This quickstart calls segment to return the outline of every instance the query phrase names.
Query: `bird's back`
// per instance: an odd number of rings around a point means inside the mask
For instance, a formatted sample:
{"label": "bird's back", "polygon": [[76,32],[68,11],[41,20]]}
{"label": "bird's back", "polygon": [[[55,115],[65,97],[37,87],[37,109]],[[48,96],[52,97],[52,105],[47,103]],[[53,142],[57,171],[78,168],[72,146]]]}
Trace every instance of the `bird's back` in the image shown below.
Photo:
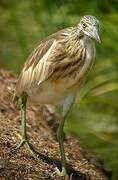
{"label": "bird's back", "polygon": [[[62,51],[65,49],[58,47],[63,43],[59,43],[59,41],[63,41],[63,37],[66,35],[63,33],[68,33],[68,31],[71,31],[71,28],[66,28],[68,29],[65,29],[53,34],[50,36],[44,39],[33,51],[27,59],[25,63],[22,71],[18,79],[16,86],[16,94],[20,94],[24,91],[26,91],[27,87],[34,85],[32,84],[37,84],[47,77],[44,76],[47,76],[51,73],[47,72],[49,73],[45,75],[41,72],[48,66],[48,64],[54,61],[58,58],[58,60],[64,59],[63,58],[63,53]],[[56,54],[53,54],[55,53],[51,51],[57,51]],[[49,58],[49,56],[50,55],[53,57]],[[58,41],[58,45],[57,47],[57,43]],[[54,62],[55,64],[57,63],[55,62]],[[58,50],[59,48],[59,52]],[[61,53],[60,51],[61,50]]]}

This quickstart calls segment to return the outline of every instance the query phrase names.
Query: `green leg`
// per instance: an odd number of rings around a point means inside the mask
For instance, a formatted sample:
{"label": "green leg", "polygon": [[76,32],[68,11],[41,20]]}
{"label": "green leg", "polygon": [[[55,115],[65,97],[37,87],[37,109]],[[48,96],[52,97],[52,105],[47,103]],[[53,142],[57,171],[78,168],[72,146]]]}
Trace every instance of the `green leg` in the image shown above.
{"label": "green leg", "polygon": [[21,97],[21,103],[20,101],[21,109],[21,136],[19,133],[18,135],[20,139],[20,143],[19,144],[16,148],[17,149],[21,148],[23,145],[26,145],[27,148],[31,153],[34,158],[37,158],[38,153],[29,142],[27,137],[26,124],[26,110],[27,96],[24,92]]}
{"label": "green leg", "polygon": [[62,118],[62,119],[58,128],[57,133],[57,137],[59,142],[59,146],[61,158],[61,162],[62,166],[61,173],[57,168],[57,174],[60,176],[65,176],[67,174],[66,169],[66,162],[64,148],[64,133],[63,129],[64,129],[65,118]]}
{"label": "green leg", "polygon": [[21,141],[20,142],[18,146],[17,145],[17,149],[18,149],[24,145],[27,141],[26,128],[26,108],[27,98],[25,94],[24,93],[21,97],[20,101],[21,111],[21,125],[22,123],[21,128],[21,135],[18,135]]}
{"label": "green leg", "polygon": [[57,174],[60,176],[65,176],[67,174],[66,165],[66,161],[64,149],[64,125],[67,115],[69,111],[72,106],[75,99],[76,93],[71,93],[65,100],[63,104],[62,117],[62,119],[59,125],[57,132],[57,137],[59,142],[59,146],[61,158],[61,162],[62,166],[61,173],[57,168]]}

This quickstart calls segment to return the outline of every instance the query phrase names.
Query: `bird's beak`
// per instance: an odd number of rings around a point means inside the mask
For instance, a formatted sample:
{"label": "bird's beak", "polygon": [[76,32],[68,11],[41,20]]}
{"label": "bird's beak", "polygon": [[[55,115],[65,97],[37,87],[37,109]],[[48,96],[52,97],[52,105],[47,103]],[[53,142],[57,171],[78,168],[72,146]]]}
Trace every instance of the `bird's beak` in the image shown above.
{"label": "bird's beak", "polygon": [[96,27],[94,27],[90,33],[90,36],[100,43],[101,43],[101,42],[100,38],[99,33]]}

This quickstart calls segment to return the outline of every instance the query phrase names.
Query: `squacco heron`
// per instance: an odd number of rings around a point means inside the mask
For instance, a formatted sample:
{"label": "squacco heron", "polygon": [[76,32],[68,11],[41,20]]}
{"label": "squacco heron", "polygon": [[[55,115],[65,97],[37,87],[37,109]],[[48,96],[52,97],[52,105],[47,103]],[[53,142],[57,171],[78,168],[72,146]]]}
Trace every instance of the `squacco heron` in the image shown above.
{"label": "squacco heron", "polygon": [[61,107],[61,113],[60,111],[61,120],[57,132],[57,136],[59,144],[61,160],[62,168],[60,172],[58,169],[58,173],[60,176],[64,176],[67,174],[65,153],[64,152],[64,125],[67,115],[71,108],[81,84],[82,84],[91,68],[95,58],[95,47],[94,40],[100,42],[99,31],[99,22],[94,16],[88,15],[82,17],[77,25],[73,27],[69,27],[59,31],[55,33],[43,40],[35,50],[30,55],[25,63],[22,71],[17,82],[16,89],[16,95],[20,97],[21,101],[21,112],[22,126],[21,141],[17,148],[19,148],[26,143],[32,154],[35,154],[35,150],[29,142],[27,137],[26,128],[26,110],[27,100],[36,104],[49,104],[53,105],[57,107]]}

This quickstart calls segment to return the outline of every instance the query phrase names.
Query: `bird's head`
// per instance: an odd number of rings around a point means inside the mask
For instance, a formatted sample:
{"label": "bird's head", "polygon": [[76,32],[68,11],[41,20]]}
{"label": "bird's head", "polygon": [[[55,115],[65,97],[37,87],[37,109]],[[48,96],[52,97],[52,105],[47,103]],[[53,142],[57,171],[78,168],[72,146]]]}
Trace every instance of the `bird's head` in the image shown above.
{"label": "bird's head", "polygon": [[79,25],[79,29],[86,35],[96,40],[100,43],[101,41],[99,35],[99,22],[94,16],[88,15],[87,16],[83,16],[80,21]]}

